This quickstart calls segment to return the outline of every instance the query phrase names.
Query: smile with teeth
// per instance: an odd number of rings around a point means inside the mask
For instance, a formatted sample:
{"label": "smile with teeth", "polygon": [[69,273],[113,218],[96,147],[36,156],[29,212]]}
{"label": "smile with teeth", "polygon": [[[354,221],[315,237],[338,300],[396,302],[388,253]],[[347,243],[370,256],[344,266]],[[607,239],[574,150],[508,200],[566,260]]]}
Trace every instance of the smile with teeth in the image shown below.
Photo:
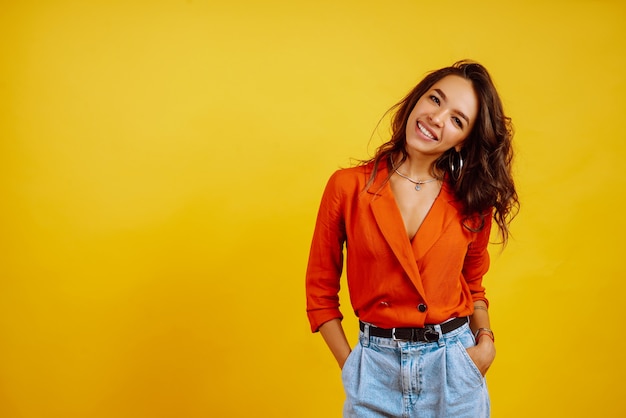
{"label": "smile with teeth", "polygon": [[417,122],[417,126],[422,133],[427,137],[433,140],[437,140],[437,138],[427,129],[423,126],[422,126],[420,122]]}

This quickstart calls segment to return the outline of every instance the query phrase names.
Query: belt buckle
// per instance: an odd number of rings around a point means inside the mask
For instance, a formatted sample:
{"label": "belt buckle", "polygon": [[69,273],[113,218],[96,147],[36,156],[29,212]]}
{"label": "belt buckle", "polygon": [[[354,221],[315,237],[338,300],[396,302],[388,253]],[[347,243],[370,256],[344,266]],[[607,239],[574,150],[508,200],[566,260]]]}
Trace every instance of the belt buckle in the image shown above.
{"label": "belt buckle", "polygon": [[439,339],[439,333],[432,326],[428,326],[424,328],[423,338],[424,337],[425,342],[437,342]]}
{"label": "belt buckle", "polygon": [[[415,329],[403,328],[397,328],[393,327],[391,331],[391,336],[392,340],[397,341],[415,341],[416,339]],[[399,330],[401,331],[406,335],[402,335],[398,337],[395,332]],[[410,331],[410,335],[406,332]]]}
{"label": "belt buckle", "polygon": [[396,328],[394,328],[396,327],[392,328],[392,331],[391,336],[393,341],[400,341],[396,336]]}

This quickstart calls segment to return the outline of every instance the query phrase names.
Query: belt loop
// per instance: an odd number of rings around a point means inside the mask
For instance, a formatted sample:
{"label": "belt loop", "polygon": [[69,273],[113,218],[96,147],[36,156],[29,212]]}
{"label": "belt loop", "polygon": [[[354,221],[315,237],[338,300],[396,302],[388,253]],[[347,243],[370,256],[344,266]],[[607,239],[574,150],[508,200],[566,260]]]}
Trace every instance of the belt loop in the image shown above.
{"label": "belt loop", "polygon": [[439,334],[438,343],[439,347],[443,347],[445,346],[445,342],[443,337],[443,333],[441,329],[441,325],[439,324],[433,326],[434,330]]}
{"label": "belt loop", "polygon": [[362,340],[361,342],[362,346],[367,347],[369,346],[370,340],[370,334],[369,336],[370,327],[369,323],[365,323],[364,321],[364,328],[362,336]]}

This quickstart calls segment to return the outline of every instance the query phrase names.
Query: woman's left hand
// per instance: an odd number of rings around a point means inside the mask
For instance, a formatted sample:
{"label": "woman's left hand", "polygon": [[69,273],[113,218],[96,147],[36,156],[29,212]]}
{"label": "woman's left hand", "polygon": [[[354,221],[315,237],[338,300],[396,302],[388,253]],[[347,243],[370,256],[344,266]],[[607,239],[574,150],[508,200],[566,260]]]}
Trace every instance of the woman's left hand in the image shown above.
{"label": "woman's left hand", "polygon": [[467,348],[467,352],[470,357],[484,377],[495,358],[496,352],[494,342],[486,336],[480,337],[478,344],[472,347]]}

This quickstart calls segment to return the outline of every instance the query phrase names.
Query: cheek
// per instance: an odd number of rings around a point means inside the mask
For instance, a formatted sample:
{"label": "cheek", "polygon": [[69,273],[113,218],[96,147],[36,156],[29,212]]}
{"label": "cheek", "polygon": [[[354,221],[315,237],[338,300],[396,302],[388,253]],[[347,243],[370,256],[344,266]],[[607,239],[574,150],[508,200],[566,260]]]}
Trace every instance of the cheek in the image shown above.
{"label": "cheek", "polygon": [[456,131],[450,138],[453,143],[457,144],[463,142],[469,136],[465,132],[461,132],[456,129],[453,126],[452,129]]}
{"label": "cheek", "polygon": [[467,136],[464,132],[462,133],[458,133],[456,136],[456,140],[457,142],[461,142],[465,140],[467,137]]}
{"label": "cheek", "polygon": [[417,106],[413,108],[413,109],[409,114],[407,118],[406,125],[407,130],[412,126],[414,125],[417,119],[418,115],[418,110]]}

